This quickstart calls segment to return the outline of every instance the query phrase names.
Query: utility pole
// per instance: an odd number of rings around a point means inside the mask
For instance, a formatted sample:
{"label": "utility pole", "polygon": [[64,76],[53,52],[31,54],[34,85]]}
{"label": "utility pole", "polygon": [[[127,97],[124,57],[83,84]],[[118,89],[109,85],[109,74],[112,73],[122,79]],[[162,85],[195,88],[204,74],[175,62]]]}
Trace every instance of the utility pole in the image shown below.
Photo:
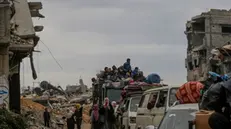
{"label": "utility pole", "polygon": [[6,94],[2,94],[1,96],[2,100],[1,101],[5,104],[8,109],[9,107],[9,84],[8,80],[9,70],[9,54],[10,36],[10,10],[10,3],[7,1],[1,1],[0,4],[0,40],[0,71],[1,81],[6,83],[0,86],[0,88],[6,92]]}

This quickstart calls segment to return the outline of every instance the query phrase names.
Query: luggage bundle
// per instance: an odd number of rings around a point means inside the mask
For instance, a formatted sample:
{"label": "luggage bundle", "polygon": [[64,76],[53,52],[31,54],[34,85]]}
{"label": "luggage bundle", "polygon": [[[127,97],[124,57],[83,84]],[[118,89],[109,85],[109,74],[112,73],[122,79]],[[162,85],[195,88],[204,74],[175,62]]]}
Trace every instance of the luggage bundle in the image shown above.
{"label": "luggage bundle", "polygon": [[176,97],[180,102],[181,103],[185,103],[183,104],[190,103],[198,103],[200,99],[201,93],[200,95],[200,90],[204,87],[202,83],[195,81],[190,81],[192,82],[188,82],[184,84],[178,89],[176,93]]}

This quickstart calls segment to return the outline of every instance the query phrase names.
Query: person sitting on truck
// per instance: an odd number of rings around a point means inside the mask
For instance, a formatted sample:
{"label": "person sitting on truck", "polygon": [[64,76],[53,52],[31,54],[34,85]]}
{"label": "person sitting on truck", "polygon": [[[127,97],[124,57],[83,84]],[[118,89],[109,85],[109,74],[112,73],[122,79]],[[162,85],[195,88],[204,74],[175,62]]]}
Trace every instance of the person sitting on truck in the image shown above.
{"label": "person sitting on truck", "polygon": [[109,68],[107,67],[104,68],[104,73],[103,77],[104,79],[108,79],[109,73]]}
{"label": "person sitting on truck", "polygon": [[146,79],[144,76],[142,71],[139,71],[138,74],[137,81],[142,82],[144,82]]}
{"label": "person sitting on truck", "polygon": [[114,64],[112,67],[111,76],[111,80],[115,82],[118,80],[119,80],[119,76],[117,68]]}
{"label": "person sitting on truck", "polygon": [[138,67],[134,67],[136,68],[132,71],[132,77],[135,78],[137,77],[139,72],[139,68]]}
{"label": "person sitting on truck", "polygon": [[131,70],[131,66],[130,61],[131,61],[129,57],[125,63],[124,62],[123,68],[125,72],[130,72]]}
{"label": "person sitting on truck", "polygon": [[121,79],[125,78],[126,73],[125,72],[123,69],[123,66],[120,66],[118,69],[118,77]]}

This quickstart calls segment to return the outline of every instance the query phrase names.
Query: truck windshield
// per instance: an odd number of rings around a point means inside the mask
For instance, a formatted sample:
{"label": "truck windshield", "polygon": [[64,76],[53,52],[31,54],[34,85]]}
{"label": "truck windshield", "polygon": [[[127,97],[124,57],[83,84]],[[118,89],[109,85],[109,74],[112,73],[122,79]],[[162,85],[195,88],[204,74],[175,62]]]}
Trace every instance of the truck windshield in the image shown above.
{"label": "truck windshield", "polygon": [[140,103],[141,96],[139,97],[135,97],[131,99],[130,110],[132,112],[136,112],[138,107],[139,101]]}
{"label": "truck windshield", "polygon": [[159,129],[187,129],[188,127],[188,121],[194,120],[195,118],[195,114],[197,110],[191,110],[187,109],[189,110],[183,109],[185,110],[169,110],[166,114],[160,126],[159,125]]}
{"label": "truck windshield", "polygon": [[106,92],[106,94],[110,101],[119,101],[120,99],[121,94],[122,90],[118,89],[107,89]]}

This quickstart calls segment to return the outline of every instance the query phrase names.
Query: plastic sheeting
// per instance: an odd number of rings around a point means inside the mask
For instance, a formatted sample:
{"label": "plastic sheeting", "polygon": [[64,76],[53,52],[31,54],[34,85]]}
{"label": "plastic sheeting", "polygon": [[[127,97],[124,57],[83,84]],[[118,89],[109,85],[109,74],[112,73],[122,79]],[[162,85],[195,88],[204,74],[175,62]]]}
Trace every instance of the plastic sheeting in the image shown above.
{"label": "plastic sheeting", "polygon": [[155,73],[151,73],[153,74],[149,74],[146,78],[147,83],[151,84],[154,83],[160,83],[161,81],[161,79],[159,75]]}
{"label": "plastic sheeting", "polygon": [[200,104],[200,108],[206,110],[219,110],[221,109],[220,105],[221,106],[223,105],[221,101],[219,101],[224,99],[225,101],[225,98],[222,99],[220,95],[221,95],[222,91],[224,90],[223,86],[223,82],[219,82],[221,83],[217,83],[210,86],[208,90],[204,93]]}

